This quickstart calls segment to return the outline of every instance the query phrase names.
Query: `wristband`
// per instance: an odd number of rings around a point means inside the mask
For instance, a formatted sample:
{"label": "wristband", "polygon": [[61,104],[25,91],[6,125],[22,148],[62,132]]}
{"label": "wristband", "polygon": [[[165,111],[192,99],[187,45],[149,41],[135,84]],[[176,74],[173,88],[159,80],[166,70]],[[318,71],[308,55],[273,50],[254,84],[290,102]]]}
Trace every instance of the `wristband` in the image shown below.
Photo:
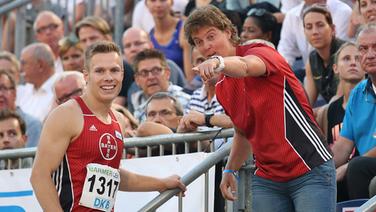
{"label": "wristband", "polygon": [[230,173],[235,176],[236,179],[239,179],[238,172],[234,170],[229,169],[225,169],[224,171],[223,169],[223,174],[228,173]]}

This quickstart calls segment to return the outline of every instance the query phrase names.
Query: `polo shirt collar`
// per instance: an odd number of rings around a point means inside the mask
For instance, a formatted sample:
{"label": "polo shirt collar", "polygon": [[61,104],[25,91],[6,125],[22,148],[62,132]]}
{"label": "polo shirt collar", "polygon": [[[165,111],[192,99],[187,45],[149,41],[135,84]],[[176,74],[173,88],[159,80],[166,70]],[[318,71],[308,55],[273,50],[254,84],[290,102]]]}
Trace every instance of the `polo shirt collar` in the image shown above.
{"label": "polo shirt collar", "polygon": [[369,92],[373,97],[374,98],[376,99],[375,89],[374,91],[373,87],[372,82],[370,78],[368,78],[366,84],[366,85],[363,90],[364,94],[366,92],[368,93]]}

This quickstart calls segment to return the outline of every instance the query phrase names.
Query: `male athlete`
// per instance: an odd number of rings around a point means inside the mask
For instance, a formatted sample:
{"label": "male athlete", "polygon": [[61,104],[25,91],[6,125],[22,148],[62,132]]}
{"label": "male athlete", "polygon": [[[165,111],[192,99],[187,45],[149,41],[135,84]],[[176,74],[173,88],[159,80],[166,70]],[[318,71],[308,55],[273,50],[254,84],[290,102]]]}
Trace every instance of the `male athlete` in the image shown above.
{"label": "male athlete", "polygon": [[37,198],[44,211],[111,211],[114,205],[117,190],[128,191],[161,191],[178,187],[184,191],[185,187],[176,175],[165,178],[158,178],[139,175],[119,168],[123,147],[123,135],[125,124],[121,114],[111,109],[112,102],[118,95],[120,91],[124,72],[122,64],[122,59],[119,48],[113,43],[106,41],[94,43],[85,52],[85,67],[84,74],[87,85],[83,95],[67,102],[59,106],[49,114],[43,128],[31,176],[31,182]]}

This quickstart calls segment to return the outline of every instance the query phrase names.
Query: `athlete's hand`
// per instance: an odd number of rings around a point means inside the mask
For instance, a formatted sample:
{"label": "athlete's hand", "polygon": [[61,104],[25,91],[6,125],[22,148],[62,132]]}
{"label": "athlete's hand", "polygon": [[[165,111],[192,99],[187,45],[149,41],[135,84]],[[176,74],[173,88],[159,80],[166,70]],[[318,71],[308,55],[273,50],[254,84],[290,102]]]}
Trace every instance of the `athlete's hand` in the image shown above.
{"label": "athlete's hand", "polygon": [[237,184],[236,179],[233,173],[223,173],[222,178],[221,184],[220,185],[220,189],[223,197],[228,200],[233,201],[237,199],[236,194],[237,188]]}
{"label": "athlete's hand", "polygon": [[184,192],[186,191],[186,187],[181,181],[181,180],[180,176],[176,175],[171,175],[171,176],[164,178],[161,179],[164,185],[162,189],[161,188],[160,192],[166,191],[164,190],[179,188],[182,190],[184,197]]}
{"label": "athlete's hand", "polygon": [[214,58],[209,58],[197,66],[191,69],[195,72],[195,73],[200,75],[203,81],[205,82],[214,77],[215,73],[215,68],[218,67],[219,63],[218,59]]}

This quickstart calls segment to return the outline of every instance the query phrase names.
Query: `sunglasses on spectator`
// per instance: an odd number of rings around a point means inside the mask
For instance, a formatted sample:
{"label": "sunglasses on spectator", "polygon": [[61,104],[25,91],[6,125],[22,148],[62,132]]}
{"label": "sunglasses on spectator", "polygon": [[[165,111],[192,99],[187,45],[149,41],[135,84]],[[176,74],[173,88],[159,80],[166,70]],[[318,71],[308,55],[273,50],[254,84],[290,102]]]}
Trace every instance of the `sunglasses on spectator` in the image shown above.
{"label": "sunglasses on spectator", "polygon": [[247,16],[255,16],[260,17],[264,15],[267,11],[265,9],[261,8],[253,8],[249,10],[247,14]]}
{"label": "sunglasses on spectator", "polygon": [[143,77],[148,77],[150,72],[152,75],[153,76],[157,76],[161,74],[164,69],[161,67],[154,67],[149,70],[145,69],[140,70],[136,72],[137,75]]}
{"label": "sunglasses on spectator", "polygon": [[37,33],[39,34],[44,33],[48,30],[56,30],[59,26],[58,24],[52,23],[50,24],[49,24],[46,26],[41,27],[36,30]]}

